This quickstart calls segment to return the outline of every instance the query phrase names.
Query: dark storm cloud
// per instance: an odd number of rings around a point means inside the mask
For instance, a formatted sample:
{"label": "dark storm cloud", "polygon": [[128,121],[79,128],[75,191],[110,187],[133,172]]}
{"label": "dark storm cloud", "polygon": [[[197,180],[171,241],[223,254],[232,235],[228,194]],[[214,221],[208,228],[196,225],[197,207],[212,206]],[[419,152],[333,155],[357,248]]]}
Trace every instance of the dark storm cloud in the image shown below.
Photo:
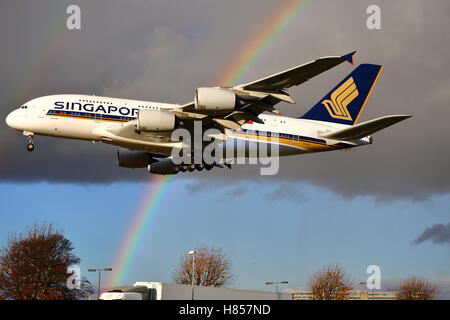
{"label": "dark storm cloud", "polygon": [[422,234],[416,238],[413,242],[413,244],[417,245],[422,243],[426,241],[431,241],[436,244],[449,244],[450,246],[450,223],[446,224],[448,225],[440,224],[436,224],[424,230]]}
{"label": "dark storm cloud", "polygon": [[242,196],[248,191],[248,188],[244,186],[238,186],[240,187],[236,187],[229,190],[225,193],[223,198],[227,200],[226,201],[231,198],[232,199]]}
{"label": "dark storm cloud", "polygon": [[[218,183],[214,188],[214,190],[220,190],[220,194],[219,201],[223,200],[232,199],[243,196],[248,190],[248,187],[244,185],[229,185],[222,179],[218,179],[224,183]],[[187,191],[192,194],[201,194],[206,193],[211,191],[211,185],[199,179],[189,179],[185,187]]]}
{"label": "dark storm cloud", "polygon": [[[413,114],[414,117],[375,135],[375,144],[349,152],[322,153],[281,159],[280,174],[270,177],[260,177],[258,167],[235,167],[231,172],[220,170],[192,175],[203,180],[203,185],[222,184],[224,178],[283,184],[309,183],[327,188],[345,196],[372,195],[385,199],[411,197],[421,200],[432,194],[447,193],[450,189],[450,149],[448,145],[450,109],[450,21],[447,16],[450,6],[449,1],[378,1],[382,11],[382,30],[367,30],[366,25],[366,8],[372,1],[353,1],[340,2],[313,1],[296,14],[295,18],[266,49],[246,75],[244,81],[276,72],[322,56],[342,54],[358,49],[357,61],[383,64],[385,68],[362,116],[362,121],[389,114]],[[190,101],[197,86],[214,85],[240,47],[263,27],[271,11],[279,5],[272,1],[250,0],[219,1],[203,0],[181,1],[79,1],[82,12],[82,31],[65,30],[65,8],[71,1],[3,1],[1,5],[0,36],[2,41],[0,91],[1,106],[0,117],[31,98],[48,94],[72,92],[181,103]],[[116,168],[114,156],[115,148],[68,140],[37,138],[37,150],[29,155],[24,148],[25,139],[2,123],[1,132],[0,179],[4,181],[24,181],[39,180],[101,183],[111,181],[145,179],[145,170],[131,170]],[[280,110],[293,117],[302,114],[353,68],[346,64],[289,91],[298,102],[295,106],[280,104]]]}
{"label": "dark storm cloud", "polygon": [[295,184],[283,184],[279,186],[274,190],[270,192],[265,195],[265,199],[273,202],[276,201],[281,201],[288,200],[300,203],[303,203],[309,199],[299,190]]}

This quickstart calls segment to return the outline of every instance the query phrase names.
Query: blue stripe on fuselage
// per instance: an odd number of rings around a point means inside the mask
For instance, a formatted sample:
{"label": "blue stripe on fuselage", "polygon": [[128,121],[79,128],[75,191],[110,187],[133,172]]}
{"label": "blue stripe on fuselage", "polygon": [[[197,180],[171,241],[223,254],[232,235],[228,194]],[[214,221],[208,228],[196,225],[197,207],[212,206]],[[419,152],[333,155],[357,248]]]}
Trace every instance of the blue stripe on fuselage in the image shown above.
{"label": "blue stripe on fuselage", "polygon": [[52,116],[52,115],[57,116],[76,118],[83,119],[89,119],[107,121],[121,122],[125,122],[130,121],[136,119],[135,117],[124,116],[120,115],[114,115],[98,113],[83,112],[79,111],[59,110],[49,110],[47,115]]}
{"label": "blue stripe on fuselage", "polygon": [[[118,115],[114,115],[98,113],[64,110],[53,110],[48,110],[47,115],[50,116],[57,116],[74,118],[81,119],[89,119],[101,121],[122,122],[126,122],[131,121],[137,119],[133,117]],[[234,130],[233,132],[237,134],[245,134],[250,136],[271,137],[276,137],[290,140],[295,141],[301,141],[323,145],[327,145],[325,140],[311,137],[290,134],[277,132],[254,130],[246,129],[242,128],[241,130]],[[344,143],[339,143],[334,145],[330,145],[330,147],[334,147],[339,149],[344,148],[349,148],[355,146],[350,144]]]}

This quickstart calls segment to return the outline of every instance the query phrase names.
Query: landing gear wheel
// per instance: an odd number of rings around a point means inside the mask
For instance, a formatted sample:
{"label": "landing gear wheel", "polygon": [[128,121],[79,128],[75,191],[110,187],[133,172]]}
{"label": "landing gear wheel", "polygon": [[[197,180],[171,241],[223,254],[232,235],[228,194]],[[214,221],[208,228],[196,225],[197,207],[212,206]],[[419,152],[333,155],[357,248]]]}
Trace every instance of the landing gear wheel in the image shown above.
{"label": "landing gear wheel", "polygon": [[34,149],[34,145],[33,140],[34,134],[26,132],[24,132],[24,136],[26,134],[28,137],[28,143],[26,147],[29,152],[32,152]]}

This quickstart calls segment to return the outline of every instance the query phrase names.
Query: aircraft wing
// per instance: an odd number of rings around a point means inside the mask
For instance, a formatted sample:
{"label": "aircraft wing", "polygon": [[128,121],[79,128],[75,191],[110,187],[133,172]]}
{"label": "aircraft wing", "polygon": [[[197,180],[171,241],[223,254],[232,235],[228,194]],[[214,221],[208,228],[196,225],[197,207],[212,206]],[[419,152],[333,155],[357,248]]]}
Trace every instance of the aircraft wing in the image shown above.
{"label": "aircraft wing", "polygon": [[295,102],[285,90],[293,86],[297,86],[322,73],[346,61],[353,64],[353,57],[356,51],[343,56],[337,56],[323,57],[316,60],[284,71],[255,81],[231,87],[223,87],[219,89],[233,91],[240,99],[243,105],[230,112],[222,114],[213,114],[200,111],[196,109],[194,101],[181,106],[178,110],[172,110],[175,114],[182,118],[199,119],[203,121],[204,126],[218,124],[224,128],[235,129],[239,129],[242,125],[248,121],[261,122],[258,116],[261,112],[266,112],[280,113],[273,107],[277,104],[282,101],[294,104]]}
{"label": "aircraft wing", "polygon": [[248,90],[267,91],[276,91],[285,89],[299,85],[320,74],[336,66],[345,61],[353,62],[352,58],[356,51],[341,57],[324,57],[316,60],[293,68],[246,84],[239,85],[238,87]]}
{"label": "aircraft wing", "polygon": [[409,115],[392,115],[390,116],[386,116],[365,122],[340,130],[322,135],[323,138],[331,139],[336,140],[355,140],[360,139],[397,123],[412,116]]}
{"label": "aircraft wing", "polygon": [[179,142],[175,142],[171,141],[171,132],[154,133],[152,132],[144,132],[140,134],[136,131],[136,121],[134,120],[124,123],[101,126],[94,129],[94,133],[99,136],[101,141],[104,143],[116,145],[129,149],[145,151],[149,153],[165,157],[170,155],[173,147],[180,147],[183,145]]}

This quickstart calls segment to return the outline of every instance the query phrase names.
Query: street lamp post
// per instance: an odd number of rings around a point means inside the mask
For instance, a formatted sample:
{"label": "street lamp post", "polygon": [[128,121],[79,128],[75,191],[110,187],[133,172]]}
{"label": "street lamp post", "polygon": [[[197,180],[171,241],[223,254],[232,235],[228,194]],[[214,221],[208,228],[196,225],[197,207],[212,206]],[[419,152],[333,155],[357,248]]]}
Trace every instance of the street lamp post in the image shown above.
{"label": "street lamp post", "polygon": [[112,271],[112,268],[97,268],[93,269],[88,269],[89,272],[99,272],[98,283],[98,300],[100,297],[101,280],[101,272],[104,271]]}
{"label": "street lamp post", "polygon": [[195,277],[195,253],[197,253],[193,250],[192,250],[188,252],[188,255],[192,255],[192,288],[192,300],[194,300],[194,295]]}
{"label": "street lamp post", "polygon": [[[371,283],[366,281],[362,281],[358,284],[363,285],[365,285],[368,290],[369,290],[368,284]],[[372,299],[374,296],[374,292],[375,288],[373,286],[372,288]],[[375,280],[372,282],[373,285]]]}
{"label": "street lamp post", "polygon": [[281,284],[288,284],[288,281],[281,281],[277,282],[267,282],[264,284],[269,285],[275,285],[276,287],[276,292],[278,295],[278,285]]}

